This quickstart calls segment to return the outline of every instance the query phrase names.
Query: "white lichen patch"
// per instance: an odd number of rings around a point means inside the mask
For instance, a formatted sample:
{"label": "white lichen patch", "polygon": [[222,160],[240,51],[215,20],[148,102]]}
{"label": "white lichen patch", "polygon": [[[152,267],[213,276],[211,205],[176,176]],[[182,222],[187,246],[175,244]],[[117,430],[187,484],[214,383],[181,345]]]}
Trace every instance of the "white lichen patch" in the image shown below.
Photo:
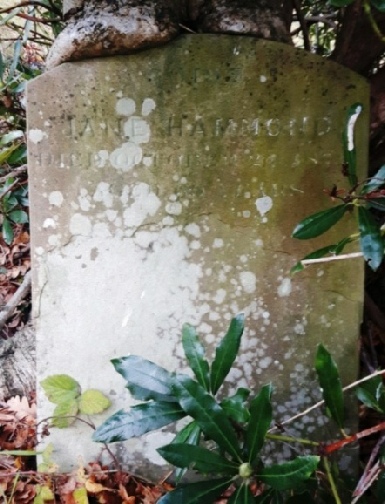
{"label": "white lichen patch", "polygon": [[240,282],[244,291],[248,293],[252,293],[256,291],[256,286],[257,280],[256,276],[253,272],[249,271],[244,271],[239,274],[240,279]]}
{"label": "white lichen patch", "polygon": [[69,229],[71,234],[75,235],[88,236],[91,234],[92,226],[90,219],[83,215],[76,212],[71,218],[69,224]]}
{"label": "white lichen patch", "polygon": [[28,136],[29,140],[33,143],[36,144],[40,143],[44,138],[48,138],[48,137],[47,133],[39,129],[31,129],[30,131],[29,129]]}
{"label": "white lichen patch", "polygon": [[261,217],[264,217],[266,213],[270,211],[272,209],[273,205],[273,201],[271,197],[265,195],[265,196],[256,199],[256,203],[255,201],[257,211],[260,213]]}
{"label": "white lichen patch", "polygon": [[62,204],[64,200],[63,194],[59,191],[52,191],[48,196],[48,200],[50,204],[56,206],[60,207]]}
{"label": "white lichen patch", "polygon": [[292,291],[292,283],[290,278],[283,278],[279,286],[278,285],[277,293],[279,297],[285,297],[290,295]]}

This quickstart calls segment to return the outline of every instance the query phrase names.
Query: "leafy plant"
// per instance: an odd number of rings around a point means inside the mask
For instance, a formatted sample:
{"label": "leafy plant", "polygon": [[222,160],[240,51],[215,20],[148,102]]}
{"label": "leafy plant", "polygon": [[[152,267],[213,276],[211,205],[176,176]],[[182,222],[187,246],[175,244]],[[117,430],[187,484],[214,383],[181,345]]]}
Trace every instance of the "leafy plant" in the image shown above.
{"label": "leafy plant", "polygon": [[381,189],[385,182],[385,164],[381,167],[375,175],[362,183],[358,182],[357,174],[356,151],[354,139],[354,128],[357,120],[362,110],[362,104],[356,103],[350,107],[347,113],[343,135],[343,141],[344,159],[343,172],[350,184],[350,190],[339,189],[335,184],[329,194],[333,201],[340,201],[338,205],[326,210],[320,211],[307,217],[297,224],[292,234],[295,239],[311,239],[323,234],[343,218],[346,212],[356,212],[358,232],[342,239],[337,243],[327,246],[312,252],[306,256],[292,268],[292,273],[304,269],[304,262],[324,257],[329,254],[338,255],[344,250],[345,246],[358,240],[364,258],[368,263],[372,270],[377,270],[383,260],[385,243],[384,236],[384,231],[372,213],[373,209],[378,211],[385,212],[385,189]]}
{"label": "leafy plant", "polygon": [[65,374],[58,374],[49,376],[40,382],[41,385],[50,402],[56,404],[54,411],[53,425],[60,428],[65,428],[72,424],[76,420],[76,416],[80,414],[91,415],[100,413],[110,407],[110,402],[108,398],[98,390],[93,389],[89,389],[83,392],[81,390],[80,384],[70,376]]}
{"label": "leafy plant", "polygon": [[244,315],[239,315],[233,319],[227,332],[216,348],[215,356],[211,364],[206,360],[203,347],[193,327],[185,325],[183,329],[182,342],[186,357],[196,379],[183,374],[174,374],[141,357],[132,355],[112,360],[114,366],[127,382],[127,387],[135,399],[146,401],[132,407],[129,412],[121,410],[114,414],[95,431],[93,440],[106,443],[125,440],[164,426],[188,415],[192,420],[177,434],[172,442],[158,450],[164,459],[177,467],[179,478],[188,468],[209,476],[202,482],[180,484],[176,489],[160,499],[159,504],[185,503],[210,503],[232,485],[236,488],[229,501],[233,504],[258,502],[250,489],[250,484],[255,481],[266,490],[265,495],[285,494],[289,490],[302,489],[302,484],[311,477],[318,465],[319,457],[313,455],[303,456],[284,463],[265,466],[261,456],[261,451],[272,421],[271,384],[264,385],[256,396],[250,398],[250,390],[241,387],[232,395],[221,401],[217,395],[236,358],[244,327]]}

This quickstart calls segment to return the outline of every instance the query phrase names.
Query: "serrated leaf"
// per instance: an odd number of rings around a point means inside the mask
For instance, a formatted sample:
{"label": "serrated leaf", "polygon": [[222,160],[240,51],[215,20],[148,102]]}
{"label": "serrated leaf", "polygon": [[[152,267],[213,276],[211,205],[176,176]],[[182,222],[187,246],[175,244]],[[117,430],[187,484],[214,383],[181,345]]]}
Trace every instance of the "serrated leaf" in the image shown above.
{"label": "serrated leaf", "polygon": [[366,208],[359,206],[358,209],[358,224],[360,235],[360,245],[364,258],[368,263],[368,264],[373,271],[377,270],[381,263],[384,255],[384,244],[382,238],[380,229],[374,218]]}
{"label": "serrated leaf", "polygon": [[342,387],[337,366],[331,355],[325,347],[321,344],[318,344],[315,365],[315,366],[326,407],[329,412],[331,417],[342,430],[344,421],[344,401]]}
{"label": "serrated leaf", "polygon": [[136,405],[131,408],[129,412],[121,410],[116,413],[107,419],[102,425],[97,428],[92,437],[93,441],[106,443],[124,441],[131,438],[140,436],[150,431],[155,430],[178,420],[184,417],[185,413],[177,403],[163,402],[150,402]]}
{"label": "serrated leaf", "polygon": [[182,343],[185,354],[191,368],[198,382],[208,391],[210,390],[209,365],[208,363],[204,358],[204,349],[197,336],[195,329],[186,323],[182,330]]}
{"label": "serrated leaf", "polygon": [[330,209],[324,210],[311,215],[302,220],[295,228],[292,233],[292,238],[303,239],[309,239],[314,238],[324,233],[338,222],[343,216],[348,207],[348,204],[341,204]]}
{"label": "serrated leaf", "polygon": [[250,488],[247,484],[243,484],[239,486],[238,486],[228,500],[228,504],[254,504],[257,502],[256,499],[251,492]]}
{"label": "serrated leaf", "polygon": [[183,484],[179,485],[176,489],[166,494],[157,501],[157,504],[213,504],[216,498],[222,494],[231,484],[231,480],[227,477],[213,480],[196,482],[196,483]]}
{"label": "serrated leaf", "polygon": [[28,223],[29,221],[28,215],[25,211],[21,210],[13,210],[15,211],[11,211],[8,215],[8,218],[17,224],[21,224]]}
{"label": "serrated leaf", "polygon": [[216,442],[220,448],[228,453],[234,458],[240,460],[241,453],[236,434],[230,422],[222,409],[212,396],[207,393],[202,386],[190,378],[184,375],[177,375],[173,389],[181,407],[189,415],[196,421],[206,436]]}
{"label": "serrated leaf", "polygon": [[10,221],[5,217],[3,218],[2,229],[2,234],[4,241],[9,245],[13,244],[12,243],[14,238],[14,234],[12,225]]}
{"label": "serrated leaf", "polygon": [[100,413],[110,407],[111,403],[109,399],[103,394],[98,390],[93,389],[89,389],[82,393],[79,399],[79,407],[80,413],[88,415],[92,415]]}
{"label": "serrated leaf", "polygon": [[171,386],[173,382],[173,375],[163,368],[153,362],[136,355],[131,355],[111,360],[116,370],[127,382],[126,387],[136,400],[154,400],[164,402],[175,402],[175,398],[173,395]]}
{"label": "serrated leaf", "polygon": [[383,165],[377,172],[374,176],[369,179],[363,186],[360,194],[364,195],[369,193],[375,191],[383,185],[385,184],[385,165]]}
{"label": "serrated leaf", "polygon": [[255,464],[257,460],[257,457],[264,443],[265,436],[271,424],[272,418],[271,394],[273,389],[271,384],[263,386],[260,392],[250,403],[250,418],[246,434],[246,448],[248,452],[248,459],[251,465]]}
{"label": "serrated leaf", "polygon": [[224,457],[203,447],[182,443],[172,443],[162,447],[157,450],[160,455],[168,462],[180,468],[189,468],[204,473],[212,473],[212,472],[236,475],[238,472],[238,464],[231,462]]}
{"label": "serrated leaf", "polygon": [[239,388],[234,395],[226,398],[219,404],[223,409],[228,417],[232,420],[238,423],[244,423],[248,421],[250,417],[250,413],[248,409],[245,404],[245,402],[250,394],[250,390],[245,388]]}
{"label": "serrated leaf", "polygon": [[67,374],[58,374],[56,375],[52,375],[41,381],[40,383],[49,401],[58,404],[64,402],[68,402],[76,398],[80,395],[81,391],[79,383]]}
{"label": "serrated leaf", "polygon": [[79,409],[78,408],[78,402],[74,399],[65,401],[61,401],[55,408],[53,413],[54,419],[53,417],[52,423],[55,427],[62,428],[67,428],[75,422],[76,418],[74,418],[78,413]]}
{"label": "serrated leaf", "polygon": [[356,154],[354,133],[355,127],[357,120],[363,109],[363,105],[360,103],[354,103],[347,111],[344,129],[343,134],[343,141],[344,161],[348,167],[348,177],[351,187],[355,187],[357,185],[356,164]]}
{"label": "serrated leaf", "polygon": [[215,357],[211,367],[210,382],[211,392],[215,395],[229,372],[236,358],[239,349],[240,343],[244,328],[244,314],[242,313],[232,319],[228,331],[216,348]]}
{"label": "serrated leaf", "polygon": [[267,484],[276,490],[281,491],[294,489],[301,483],[309,478],[316,469],[320,458],[317,456],[298,456],[292,461],[274,465],[269,467],[263,468],[257,477],[263,482]]}

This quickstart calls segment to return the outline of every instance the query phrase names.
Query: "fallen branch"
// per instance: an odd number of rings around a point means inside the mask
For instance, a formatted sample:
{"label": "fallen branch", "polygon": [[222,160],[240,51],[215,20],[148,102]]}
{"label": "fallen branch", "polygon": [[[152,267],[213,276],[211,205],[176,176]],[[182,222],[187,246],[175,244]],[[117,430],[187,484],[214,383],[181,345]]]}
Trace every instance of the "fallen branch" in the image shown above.
{"label": "fallen branch", "polygon": [[0,312],[0,331],[4,327],[7,321],[13,313],[14,309],[19,305],[24,298],[29,293],[31,286],[31,271],[28,271],[24,277],[23,281],[15,293],[10,300]]}

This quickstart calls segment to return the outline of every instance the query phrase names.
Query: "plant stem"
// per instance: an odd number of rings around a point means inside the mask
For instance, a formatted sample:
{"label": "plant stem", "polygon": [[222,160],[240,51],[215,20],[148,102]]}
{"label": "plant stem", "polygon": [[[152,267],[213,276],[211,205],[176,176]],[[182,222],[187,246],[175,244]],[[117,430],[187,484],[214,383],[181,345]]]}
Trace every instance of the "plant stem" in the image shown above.
{"label": "plant stem", "polygon": [[335,500],[336,504],[342,504],[341,500],[340,500],[335,482],[332,474],[330,465],[328,459],[324,456],[323,461],[323,462],[327,476],[327,477],[329,481],[332,493]]}
{"label": "plant stem", "polygon": [[276,434],[269,434],[269,432],[266,436],[267,439],[279,441],[284,442],[294,442],[318,447],[320,444],[319,442],[313,441],[307,439],[299,438],[295,438],[295,437]]}

